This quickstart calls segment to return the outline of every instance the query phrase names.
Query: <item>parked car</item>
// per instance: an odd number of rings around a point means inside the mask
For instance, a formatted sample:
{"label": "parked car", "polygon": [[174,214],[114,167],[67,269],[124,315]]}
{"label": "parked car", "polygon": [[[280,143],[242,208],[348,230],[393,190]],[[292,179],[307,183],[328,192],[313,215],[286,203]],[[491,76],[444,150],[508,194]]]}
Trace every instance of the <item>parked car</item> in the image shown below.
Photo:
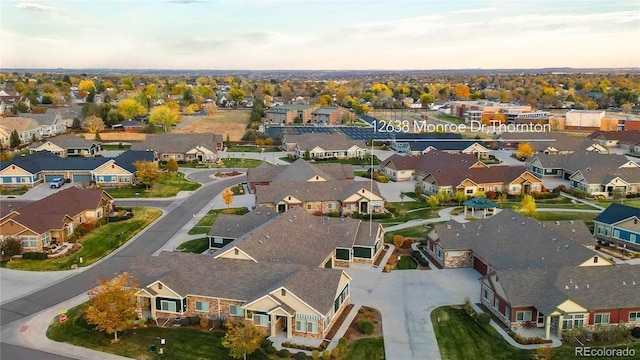
{"label": "parked car", "polygon": [[65,184],[65,179],[63,178],[54,178],[50,183],[50,188],[58,188]]}

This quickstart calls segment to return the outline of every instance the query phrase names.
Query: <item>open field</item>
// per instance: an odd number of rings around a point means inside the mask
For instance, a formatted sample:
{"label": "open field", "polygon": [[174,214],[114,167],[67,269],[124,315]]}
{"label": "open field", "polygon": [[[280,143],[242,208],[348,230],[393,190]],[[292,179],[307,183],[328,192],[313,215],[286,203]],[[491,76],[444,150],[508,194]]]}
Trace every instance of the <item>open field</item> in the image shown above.
{"label": "open field", "polygon": [[211,133],[222,134],[225,140],[228,133],[231,141],[239,141],[244,134],[250,113],[248,111],[236,110],[219,110],[212,116],[203,116],[193,121],[181,129],[172,131],[176,133]]}

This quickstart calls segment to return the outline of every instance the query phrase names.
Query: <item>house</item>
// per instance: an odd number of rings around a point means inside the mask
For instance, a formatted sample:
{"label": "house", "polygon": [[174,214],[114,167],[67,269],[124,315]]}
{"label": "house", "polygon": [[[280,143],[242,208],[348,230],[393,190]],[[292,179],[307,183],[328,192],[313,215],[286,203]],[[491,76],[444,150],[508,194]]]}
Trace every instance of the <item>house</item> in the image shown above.
{"label": "house", "polygon": [[[162,253],[157,257],[143,257],[135,259],[130,272],[143,283],[138,293],[142,316],[157,319],[164,319],[197,315],[211,319],[226,320],[245,319],[264,329],[269,336],[284,335],[289,339],[300,337],[322,340],[334,325],[350,300],[350,277],[339,267],[346,267],[355,262],[372,263],[374,258],[380,254],[384,238],[382,228],[378,223],[371,233],[364,230],[359,220],[315,217],[300,209],[293,209],[268,220],[252,229],[247,221],[247,232],[218,250],[213,256],[183,253]],[[305,234],[298,237],[290,234]]]}
{"label": "house", "polygon": [[380,165],[380,171],[392,181],[409,181],[413,179],[417,162],[420,156],[403,156],[396,154],[394,154],[383,161]]}
{"label": "house", "polygon": [[593,151],[604,154],[609,154],[607,147],[587,138],[573,134],[560,132],[511,132],[500,134],[496,136],[495,141],[496,147],[503,149],[511,149],[516,150],[520,144],[527,143],[532,147],[534,154],[544,153],[545,154],[567,154],[584,151]]}
{"label": "house", "polygon": [[411,156],[412,155],[424,154],[433,150],[438,150],[444,152],[452,153],[473,154],[479,159],[488,159],[490,151],[489,149],[477,142],[471,141],[466,141],[423,141],[409,142],[408,145]]}
{"label": "house", "polygon": [[226,214],[222,213],[217,216],[214,223],[207,234],[210,250],[216,250],[225,246],[231,242],[238,239],[252,230],[265,223],[276,216],[278,213],[267,207],[259,207],[244,215]]}
{"label": "house", "polygon": [[307,154],[312,159],[325,159],[336,158],[340,159],[355,158],[363,158],[367,152],[367,146],[364,141],[350,139],[346,134],[340,133],[331,134],[319,133],[308,133],[297,135],[286,135],[284,139],[283,148],[289,151],[293,150],[296,158],[306,158]]}
{"label": "house", "polygon": [[618,147],[635,153],[635,147],[640,141],[640,130],[634,131],[596,131],[590,134],[589,138],[603,146],[610,147]]}
{"label": "house", "polygon": [[434,150],[418,156],[414,175],[414,179],[420,182],[427,176],[432,173],[456,168],[461,169],[484,168],[489,167],[481,161],[476,156],[469,154],[454,154],[435,150]]}
{"label": "house", "polygon": [[10,134],[15,130],[18,134],[22,144],[32,143],[33,138],[40,139],[42,136],[42,129],[39,123],[32,119],[23,117],[2,117],[0,120],[0,128],[2,128],[2,147],[7,149],[10,145]]}
{"label": "house", "polygon": [[319,108],[318,106],[303,104],[286,104],[288,105],[276,106],[270,108],[265,111],[265,123],[272,124],[281,124],[304,123],[310,123],[313,117],[312,113]]}
{"label": "house", "polygon": [[83,223],[90,223],[105,217],[113,205],[113,198],[104,191],[95,189],[85,190],[72,186],[55,193],[41,200],[18,207],[2,217],[0,221],[0,233],[2,237],[11,236],[20,240],[24,252],[45,251],[53,244],[60,244],[69,240],[78,226]]}
{"label": "house", "polygon": [[8,188],[25,186],[32,187],[43,182],[49,182],[53,179],[62,177],[73,183],[89,183],[93,182],[106,186],[115,187],[133,184],[136,180],[135,175],[136,168],[133,164],[137,161],[157,161],[153,152],[127,150],[115,158],[92,157],[94,158],[76,157],[61,158],[47,151],[36,152],[27,156],[16,157],[9,161],[3,162],[0,171],[0,185]]}
{"label": "house", "polygon": [[256,205],[265,206],[279,213],[284,212],[296,207],[301,207],[314,214],[326,214],[331,212],[344,215],[358,212],[363,214],[376,213],[381,213],[385,212],[384,199],[380,194],[376,182],[366,182],[350,180],[330,180],[326,181],[316,181],[282,182],[272,183],[268,186],[260,186],[256,188]]}
{"label": "house", "polygon": [[286,166],[282,166],[269,164],[262,164],[255,168],[251,168],[247,170],[247,179],[249,187],[251,193],[255,193],[257,186],[267,186],[272,183],[285,182],[313,182],[335,180],[339,180],[354,179],[352,166],[347,164],[336,164],[332,163],[324,164],[316,164],[310,163],[302,159],[298,159],[291,164]]}
{"label": "house", "polygon": [[222,150],[224,146],[222,135],[216,134],[169,133],[154,135],[147,135],[144,141],[132,143],[131,150],[151,150],[155,151],[161,161],[167,161],[172,158],[178,161],[216,162],[218,159],[217,151]]}
{"label": "house", "polygon": [[50,138],[45,141],[33,143],[28,147],[30,153],[42,151],[48,151],[61,157],[74,156],[86,156],[90,157],[96,155],[101,150],[100,143],[96,141],[88,141],[83,137],[70,134],[68,135],[62,135]]}
{"label": "house", "polygon": [[118,130],[120,129],[125,131],[126,132],[138,132],[142,131],[145,127],[145,123],[137,120],[132,120],[130,119],[114,125],[112,125],[112,129]]}
{"label": "house", "polygon": [[312,112],[312,123],[322,125],[332,125],[339,124],[343,123],[343,116],[352,114],[344,108],[335,106],[331,106],[329,107],[321,107],[317,109]]}
{"label": "house", "polygon": [[67,129],[72,126],[73,120],[75,118],[80,118],[82,115],[82,110],[81,106],[71,106],[73,107],[50,108],[44,113],[41,114],[27,113],[20,114],[20,116],[32,119],[39,123],[41,127],[41,136],[53,136],[64,133]]}
{"label": "house", "polygon": [[514,166],[490,166],[492,167],[458,168],[440,169],[434,172],[429,173],[419,182],[424,192],[427,193],[435,194],[442,190],[450,194],[454,194],[458,191],[462,191],[468,196],[476,196],[480,192],[492,191],[506,193],[510,195],[523,194],[528,194],[532,192],[543,192],[543,187],[542,180],[526,170],[524,167]]}
{"label": "house", "polygon": [[601,242],[609,244],[613,243],[623,247],[640,251],[640,209],[638,208],[616,203],[613,203],[608,207],[594,219],[594,236]]}

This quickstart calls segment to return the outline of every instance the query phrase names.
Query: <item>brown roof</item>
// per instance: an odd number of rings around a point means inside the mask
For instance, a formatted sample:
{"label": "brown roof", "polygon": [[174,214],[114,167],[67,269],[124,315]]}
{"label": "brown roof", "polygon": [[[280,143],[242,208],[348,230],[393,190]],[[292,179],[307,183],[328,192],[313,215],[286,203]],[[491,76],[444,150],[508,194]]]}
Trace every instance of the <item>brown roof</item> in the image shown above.
{"label": "brown roof", "polygon": [[[468,179],[478,184],[495,183],[509,183],[516,179],[527,171],[523,166],[493,166],[488,168],[473,168],[469,169],[459,168],[453,168],[438,170],[434,172],[430,173],[435,179],[439,186],[457,186],[466,179]],[[531,176],[536,176],[530,173]]]}
{"label": "brown roof", "polygon": [[36,129],[41,126],[38,122],[30,118],[20,117],[0,117],[0,125],[4,126],[10,131],[17,130],[15,131],[20,132],[28,130]]}
{"label": "brown roof", "polygon": [[20,215],[14,218],[15,221],[40,234],[52,229],[60,229],[64,227],[64,220],[66,216],[72,217],[77,215],[86,210],[95,209],[99,206],[104,191],[95,189],[82,189],[72,186],[68,188],[51,195],[43,199],[21,207],[17,211]]}
{"label": "brown roof", "polygon": [[403,156],[396,154],[394,154],[382,162],[380,166],[398,170],[411,170],[416,168],[416,164],[419,156]]}
{"label": "brown roof", "polygon": [[308,162],[302,159],[298,159],[291,164],[286,166],[266,165],[262,165],[253,169],[248,169],[248,182],[283,182],[306,181],[317,175],[328,180],[341,180],[354,178],[353,170],[351,165],[331,163],[323,164],[316,164]]}
{"label": "brown roof", "polygon": [[640,142],[640,131],[596,131],[589,135],[589,139],[596,139],[601,138],[607,140],[617,140],[622,143],[636,144]]}
{"label": "brown roof", "polygon": [[458,168],[459,169],[468,169],[479,163],[483,165],[474,154],[469,154],[453,153],[442,152],[437,150],[433,150],[425,154],[419,155],[416,164],[416,170],[427,173],[431,173],[438,170]]}
{"label": "brown roof", "polygon": [[302,201],[320,201],[343,200],[363,189],[370,190],[371,186],[374,194],[381,196],[376,181],[372,185],[368,182],[349,180],[333,180],[329,181],[309,182],[292,182],[272,183],[268,186],[256,187],[256,204],[267,204],[276,203],[288,195]]}
{"label": "brown roof", "polygon": [[321,133],[305,133],[307,134],[293,135],[287,135],[286,140],[287,143],[295,143],[299,149],[306,150],[311,150],[317,147],[327,150],[346,150],[355,145],[361,148],[366,148],[366,143],[362,140],[354,140],[346,136],[346,134],[340,133],[331,134]]}
{"label": "brown roof", "polygon": [[136,142],[132,143],[131,150],[142,150],[151,149],[159,153],[184,153],[198,146],[202,146],[213,152],[217,152],[217,145],[222,142],[222,135],[216,134],[175,133],[164,133],[166,134],[147,135],[145,140],[141,142]]}

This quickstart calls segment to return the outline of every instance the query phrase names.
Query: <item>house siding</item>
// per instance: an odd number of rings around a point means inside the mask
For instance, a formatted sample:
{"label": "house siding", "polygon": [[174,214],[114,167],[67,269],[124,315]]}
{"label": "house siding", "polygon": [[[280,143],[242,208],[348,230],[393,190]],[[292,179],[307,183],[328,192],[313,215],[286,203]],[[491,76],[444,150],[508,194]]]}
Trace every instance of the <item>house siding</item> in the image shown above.
{"label": "house siding", "polygon": [[445,255],[444,266],[446,268],[471,268],[473,263],[473,258],[471,250],[463,250],[461,251],[445,251]]}

